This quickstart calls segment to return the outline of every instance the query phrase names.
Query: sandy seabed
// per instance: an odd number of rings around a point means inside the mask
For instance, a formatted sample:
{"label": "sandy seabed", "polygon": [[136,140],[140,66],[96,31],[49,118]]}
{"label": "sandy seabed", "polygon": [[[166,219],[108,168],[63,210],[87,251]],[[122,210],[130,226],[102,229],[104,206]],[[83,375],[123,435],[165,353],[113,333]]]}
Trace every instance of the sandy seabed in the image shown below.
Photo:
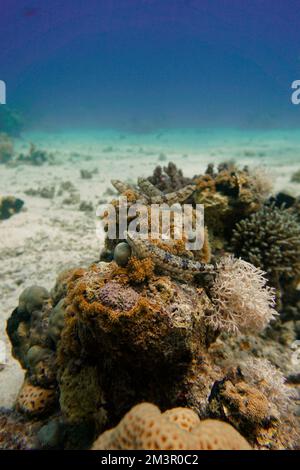
{"label": "sandy seabed", "polygon": [[[276,131],[254,132],[225,130],[190,131],[163,131],[145,135],[127,134],[111,131],[100,132],[28,133],[16,142],[16,152],[26,152],[30,142],[54,154],[54,163],[40,166],[20,164],[16,166],[0,166],[0,195],[15,195],[25,201],[24,209],[18,214],[0,223],[0,340],[6,345],[6,363],[0,366],[0,406],[12,406],[23,379],[23,371],[10,354],[10,345],[5,332],[7,319],[16,306],[20,293],[28,286],[38,284],[48,289],[53,287],[57,274],[64,269],[74,266],[85,266],[98,259],[104,236],[96,233],[96,209],[99,204],[110,200],[112,196],[107,193],[112,178],[135,182],[138,176],[149,176],[157,164],[164,165],[171,160],[188,176],[203,172],[210,161],[216,164],[232,158],[242,166],[263,167],[273,182],[274,193],[283,190],[299,195],[300,185],[290,182],[291,174],[300,168],[300,133],[296,131]],[[66,203],[64,199],[68,194],[57,195],[62,184],[69,181],[75,186],[77,200],[93,203],[94,211],[79,210],[80,202]],[[55,187],[55,196],[51,198],[28,195],[28,191]],[[92,179],[82,179],[80,170],[93,171]]]}

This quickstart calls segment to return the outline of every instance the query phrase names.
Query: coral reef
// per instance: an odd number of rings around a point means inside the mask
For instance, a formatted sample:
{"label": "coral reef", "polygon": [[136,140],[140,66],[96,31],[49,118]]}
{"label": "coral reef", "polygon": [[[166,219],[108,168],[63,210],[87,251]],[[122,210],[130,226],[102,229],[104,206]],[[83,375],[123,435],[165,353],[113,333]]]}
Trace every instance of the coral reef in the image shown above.
{"label": "coral reef", "polygon": [[249,450],[251,449],[248,443],[234,428],[229,425],[216,420],[210,420],[200,421],[197,415],[191,409],[185,408],[177,408],[161,413],[158,407],[149,403],[141,403],[130,410],[116,427],[100,435],[93,445],[92,450],[128,450],[132,449],[143,450],[236,450]]}
{"label": "coral reef", "polygon": [[[106,239],[101,261],[84,268],[72,268],[61,273],[51,291],[35,285],[24,290],[6,326],[13,354],[25,370],[25,379],[13,412],[29,423],[38,422],[35,448],[54,449],[92,448],[99,449],[247,449],[293,449],[299,447],[299,424],[295,412],[296,395],[289,390],[297,388],[299,381],[293,346],[299,334],[299,225],[295,200],[284,209],[275,198],[267,200],[270,189],[261,174],[238,168],[230,161],[216,169],[211,164],[204,175],[187,179],[171,164],[163,171],[155,170],[156,180],[139,178],[136,185],[116,180],[112,182],[119,194],[127,198],[129,210],[139,201],[146,206],[146,213],[139,220],[136,213],[126,212],[127,221],[142,225],[148,216],[151,204],[176,203],[178,207],[191,199],[193,218],[196,202],[203,202],[208,213],[201,251],[188,249],[189,234],[176,239],[175,208],[172,214],[169,239],[159,230],[156,238],[148,226],[148,237],[126,229],[113,240],[107,234],[109,213],[103,214]],[[274,309],[275,288],[268,286],[267,278],[279,280],[282,297],[281,318]],[[77,194],[72,182],[64,182],[59,189],[59,193]],[[114,199],[112,203],[119,223],[122,201]],[[270,222],[277,218],[285,227],[285,232]],[[235,250],[244,260],[231,256]],[[273,258],[268,252],[269,248],[275,249]],[[264,242],[259,238],[268,232]]]}
{"label": "coral reef", "polygon": [[8,219],[9,218],[13,215],[21,211],[22,208],[24,204],[24,201],[20,199],[13,196],[0,196],[0,220]]}

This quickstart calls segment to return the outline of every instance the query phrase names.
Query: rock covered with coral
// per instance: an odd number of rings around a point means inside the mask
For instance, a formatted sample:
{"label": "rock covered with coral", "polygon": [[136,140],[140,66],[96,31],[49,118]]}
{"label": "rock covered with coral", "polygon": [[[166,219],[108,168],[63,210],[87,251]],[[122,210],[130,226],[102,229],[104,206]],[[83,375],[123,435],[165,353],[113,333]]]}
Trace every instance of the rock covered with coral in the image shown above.
{"label": "rock covered with coral", "polygon": [[249,359],[238,367],[229,370],[227,376],[214,384],[209,399],[210,414],[214,417],[230,423],[244,435],[248,436],[249,441],[255,448],[278,449],[293,448],[295,443],[299,442],[300,434],[296,420],[291,412],[293,392],[286,386],[283,375],[273,366],[268,361],[259,359]]}
{"label": "rock covered with coral", "polygon": [[59,350],[60,369],[63,377],[66,370],[75,363],[73,375],[83,373],[80,365],[82,356],[89,358],[89,364],[94,366],[98,380],[98,388],[94,388],[94,405],[100,395],[99,389],[104,395],[105,409],[112,421],[119,420],[128,409],[136,403],[144,399],[150,400],[164,406],[174,403],[185,402],[187,398],[184,393],[190,375],[195,375],[199,369],[199,377],[195,391],[199,396],[193,398],[200,405],[215,374],[213,370],[202,379],[200,371],[208,360],[206,356],[206,345],[209,337],[208,330],[203,319],[210,302],[203,289],[196,290],[190,286],[178,283],[165,276],[149,275],[147,264],[133,260],[135,270],[120,268],[114,264],[108,265],[102,264],[90,268],[80,277],[70,284],[65,303],[66,307],[65,327],[62,332]]}
{"label": "rock covered with coral", "polygon": [[21,211],[22,208],[24,204],[24,201],[20,199],[13,196],[0,196],[0,220],[8,219],[9,218],[15,214]]}

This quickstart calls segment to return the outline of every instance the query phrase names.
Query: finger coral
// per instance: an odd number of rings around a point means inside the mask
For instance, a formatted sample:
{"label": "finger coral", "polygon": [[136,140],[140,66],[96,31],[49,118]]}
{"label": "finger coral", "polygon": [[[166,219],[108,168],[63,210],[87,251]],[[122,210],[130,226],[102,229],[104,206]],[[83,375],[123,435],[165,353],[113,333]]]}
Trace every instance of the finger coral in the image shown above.
{"label": "finger coral", "polygon": [[229,425],[215,420],[206,420],[201,422],[195,413],[191,409],[178,408],[161,413],[158,407],[149,403],[141,403],[130,410],[116,427],[104,433],[94,442],[92,450],[212,450],[227,450],[229,449],[250,450],[250,446],[244,438],[233,428]]}
{"label": "finger coral", "polygon": [[152,176],[148,177],[148,180],[160,190],[164,192],[169,192],[178,190],[191,183],[192,179],[184,176],[182,170],[178,169],[176,165],[172,162],[169,162],[167,166],[162,168],[161,166],[157,166],[154,170]]}
{"label": "finger coral", "polygon": [[263,271],[249,263],[243,260],[229,256],[222,259],[217,265],[217,276],[210,290],[211,299],[214,305],[214,309],[206,318],[207,323],[214,329],[224,331],[228,333],[249,332],[258,332],[264,329],[276,314],[274,308],[274,293],[272,289],[267,286]]}
{"label": "finger coral", "polygon": [[247,218],[240,221],[236,226],[233,235],[231,243],[235,254],[266,271],[270,280],[275,287],[277,287],[281,277],[299,277],[300,273],[300,224],[295,215],[283,208],[271,206],[265,206],[259,211]]}

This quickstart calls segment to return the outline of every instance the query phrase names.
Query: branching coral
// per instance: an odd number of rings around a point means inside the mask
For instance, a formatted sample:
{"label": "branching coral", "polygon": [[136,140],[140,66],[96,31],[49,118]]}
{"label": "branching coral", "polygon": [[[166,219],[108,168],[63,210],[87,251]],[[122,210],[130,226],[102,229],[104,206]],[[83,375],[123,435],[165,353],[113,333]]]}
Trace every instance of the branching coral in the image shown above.
{"label": "branching coral", "polygon": [[206,420],[201,423],[197,416],[192,410],[183,408],[177,408],[161,413],[159,409],[154,405],[149,403],[142,403],[132,408],[115,428],[105,432],[96,440],[93,446],[92,450],[127,450],[131,449],[138,450],[214,450],[229,449],[250,450],[250,446],[247,442],[234,428],[227,424],[216,420]]}
{"label": "branching coral", "polygon": [[172,162],[169,162],[167,166],[163,168],[161,166],[157,166],[154,170],[153,175],[147,179],[160,190],[164,192],[169,192],[178,190],[191,183],[192,179],[184,176],[182,170],[178,169],[176,165]]}
{"label": "branching coral", "polygon": [[295,215],[283,208],[276,207],[272,206],[265,206],[259,211],[248,218],[240,221],[236,226],[233,235],[231,243],[235,254],[248,261],[267,272],[269,278],[273,285],[277,287],[281,276],[290,277],[298,277],[300,274],[300,225]]}
{"label": "branching coral", "polygon": [[206,318],[207,323],[214,329],[225,331],[229,333],[246,332],[258,332],[264,329],[273,318],[276,313],[274,309],[274,293],[272,289],[267,286],[263,271],[240,259],[236,259],[229,256],[221,260],[217,265],[217,275],[215,281],[212,286],[210,294],[214,305],[214,309]]}

